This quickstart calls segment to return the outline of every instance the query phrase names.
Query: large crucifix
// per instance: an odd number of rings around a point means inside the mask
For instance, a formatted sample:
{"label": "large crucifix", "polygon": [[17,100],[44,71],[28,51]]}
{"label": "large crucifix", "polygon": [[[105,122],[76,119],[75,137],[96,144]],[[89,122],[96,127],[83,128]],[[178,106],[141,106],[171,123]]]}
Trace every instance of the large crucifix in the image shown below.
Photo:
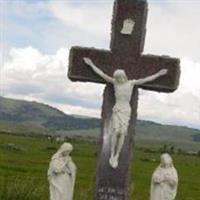
{"label": "large crucifix", "polygon": [[73,81],[86,81],[100,83],[106,83],[102,109],[102,122],[100,148],[96,179],[95,200],[128,200],[128,183],[129,171],[132,154],[132,150],[137,113],[138,87],[149,90],[161,92],[172,92],[176,90],[179,82],[180,70],[179,63],[179,59],[165,56],[142,55],[144,44],[146,29],[147,12],[148,10],[146,0],[115,0],[112,24],[111,44],[110,45],[111,50],[99,50],[94,48],[72,47],[70,52],[69,63],[69,69],[68,76]]}

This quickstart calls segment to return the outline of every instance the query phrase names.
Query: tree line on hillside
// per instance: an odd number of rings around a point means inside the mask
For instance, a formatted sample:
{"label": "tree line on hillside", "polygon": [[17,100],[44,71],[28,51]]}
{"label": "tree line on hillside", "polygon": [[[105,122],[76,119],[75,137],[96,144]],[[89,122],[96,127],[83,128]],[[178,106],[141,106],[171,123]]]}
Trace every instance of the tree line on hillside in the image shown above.
{"label": "tree line on hillside", "polygon": [[77,118],[70,116],[66,116],[64,117],[52,117],[48,118],[47,122],[46,122],[42,125],[47,128],[59,130],[64,130],[81,129],[86,129],[99,128],[100,126],[100,121],[99,119],[91,118],[87,118],[81,119],[83,118]]}

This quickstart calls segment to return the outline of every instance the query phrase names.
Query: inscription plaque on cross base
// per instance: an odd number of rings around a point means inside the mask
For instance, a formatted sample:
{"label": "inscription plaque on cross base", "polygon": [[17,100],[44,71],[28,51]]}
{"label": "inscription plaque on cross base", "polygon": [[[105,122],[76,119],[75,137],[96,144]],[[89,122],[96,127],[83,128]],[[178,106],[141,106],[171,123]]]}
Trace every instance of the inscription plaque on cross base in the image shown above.
{"label": "inscription plaque on cross base", "polygon": [[122,189],[118,188],[103,187],[98,189],[98,194],[97,199],[102,200],[123,200],[124,192]]}
{"label": "inscription plaque on cross base", "polygon": [[[154,91],[163,92],[172,92],[176,90],[178,86],[180,73],[179,59],[164,56],[142,55],[146,30],[147,8],[147,2],[144,0],[115,0],[112,24],[111,44],[110,45],[111,50],[99,50],[94,48],[72,47],[69,58],[69,69],[68,76],[73,81],[87,81],[99,83],[106,83],[106,81],[85,65],[84,58],[90,58],[100,70],[111,77],[113,77],[113,73],[118,69],[123,69],[126,73],[128,80],[144,78],[156,73],[162,69],[168,69],[167,75],[161,77],[151,82],[145,83],[139,86],[141,88]],[[131,109],[131,114],[128,128],[123,147],[120,154],[118,167],[115,169],[111,167],[109,163],[110,153],[110,143],[109,122],[110,122],[115,102],[114,90],[112,84],[107,83],[104,93],[102,112],[102,120],[100,146],[99,157],[97,165],[95,196],[95,200],[128,200],[128,181],[133,142],[134,138],[137,113],[138,87],[134,87],[130,103]]]}

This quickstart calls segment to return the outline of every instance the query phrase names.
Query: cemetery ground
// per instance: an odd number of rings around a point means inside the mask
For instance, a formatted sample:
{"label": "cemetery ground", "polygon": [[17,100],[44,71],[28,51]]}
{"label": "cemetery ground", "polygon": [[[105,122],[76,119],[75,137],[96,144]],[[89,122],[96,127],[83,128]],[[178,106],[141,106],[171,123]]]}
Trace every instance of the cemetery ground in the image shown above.
{"label": "cemetery ground", "polygon": [[[45,137],[40,137],[20,136],[4,134],[0,134],[0,200],[48,200],[48,188],[47,175],[46,177],[49,162],[51,157],[60,144],[50,141]],[[164,143],[160,143],[156,145],[149,143],[137,143],[134,154],[134,167],[131,168],[131,179],[135,181],[130,181],[130,200],[148,200],[149,198],[150,181],[152,173],[159,162],[160,153],[164,147]],[[74,146],[74,151],[72,156],[78,168],[76,187],[74,200],[92,200],[92,193],[94,185],[98,144],[84,140],[74,139],[70,141]],[[180,182],[178,195],[176,200],[200,200],[200,157],[192,155],[187,155],[180,152],[172,155],[179,175]],[[170,147],[171,152],[175,150]]]}

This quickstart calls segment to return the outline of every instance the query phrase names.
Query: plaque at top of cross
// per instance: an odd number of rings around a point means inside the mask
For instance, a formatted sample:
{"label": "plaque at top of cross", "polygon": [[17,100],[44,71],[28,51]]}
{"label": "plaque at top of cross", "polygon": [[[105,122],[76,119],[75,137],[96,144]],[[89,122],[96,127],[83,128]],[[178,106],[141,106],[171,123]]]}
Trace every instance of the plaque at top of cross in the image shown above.
{"label": "plaque at top of cross", "polygon": [[68,76],[73,81],[87,81],[99,83],[106,83],[102,109],[102,123],[99,155],[96,178],[95,196],[95,200],[124,200],[128,199],[128,183],[129,169],[130,165],[137,113],[138,87],[149,90],[161,92],[172,92],[176,90],[179,82],[180,70],[180,63],[179,59],[165,56],[142,55],[144,44],[146,30],[147,10],[147,2],[144,0],[115,0],[112,24],[112,32],[111,37],[110,50],[99,50],[94,48],[72,47],[70,52],[69,63],[69,69]]}

